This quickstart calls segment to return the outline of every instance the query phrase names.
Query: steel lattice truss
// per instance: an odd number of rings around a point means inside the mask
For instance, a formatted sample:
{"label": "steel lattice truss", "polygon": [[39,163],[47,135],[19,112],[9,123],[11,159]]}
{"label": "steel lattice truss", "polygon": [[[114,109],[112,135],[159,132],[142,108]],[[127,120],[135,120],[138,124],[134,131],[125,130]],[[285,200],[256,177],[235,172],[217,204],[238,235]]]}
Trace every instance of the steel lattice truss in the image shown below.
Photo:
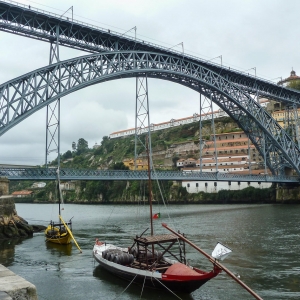
{"label": "steel lattice truss", "polygon": [[27,6],[14,4],[0,1],[0,30],[43,41],[50,42],[54,42],[57,38],[60,45],[95,53],[95,52],[118,51],[141,51],[156,52],[164,54],[168,54],[177,57],[184,57],[186,61],[198,64],[211,70],[220,75],[226,80],[238,85],[241,90],[250,93],[257,94],[262,97],[288,103],[292,103],[300,104],[299,92],[284,88],[266,80],[235,70],[206,61],[199,58],[181,53],[180,52],[134,38],[106,29],[96,27],[76,21],[70,20],[66,17],[61,17],[57,15],[39,10],[30,8]]}
{"label": "steel lattice truss", "polygon": [[184,59],[156,53],[142,52],[110,52],[108,53],[90,55],[61,62],[36,70],[0,85],[0,136],[5,132],[38,110],[59,98],[90,85],[114,79],[141,76],[145,76],[172,81],[190,88],[210,98],[230,116],[248,135],[266,161],[273,174],[281,174],[284,167],[288,166],[294,168],[300,175],[300,150],[290,137],[266,111],[260,106],[250,94],[246,93],[238,86],[228,81],[222,76],[200,65],[193,63]]}
{"label": "steel lattice truss", "polygon": [[[263,175],[243,175],[213,172],[193,172],[187,173],[179,171],[151,171],[151,178],[159,180],[169,180],[167,181],[175,180],[180,181],[184,180],[195,181],[226,181],[255,182],[276,182],[281,183],[283,182],[296,183],[300,182],[298,177]],[[126,181],[131,180],[148,180],[148,171],[102,170],[69,169],[60,169],[60,176],[61,180],[122,180]],[[53,168],[0,168],[0,176],[4,176],[10,180],[55,180],[57,176],[57,170]]]}

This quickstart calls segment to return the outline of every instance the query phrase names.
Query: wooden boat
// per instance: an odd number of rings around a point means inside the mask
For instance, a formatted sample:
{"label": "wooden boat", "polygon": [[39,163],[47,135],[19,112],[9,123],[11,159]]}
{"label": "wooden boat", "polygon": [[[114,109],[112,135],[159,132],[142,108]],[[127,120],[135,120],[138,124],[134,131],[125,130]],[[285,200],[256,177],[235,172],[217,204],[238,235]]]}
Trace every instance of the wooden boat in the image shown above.
{"label": "wooden boat", "polygon": [[[113,274],[126,280],[132,282],[148,287],[160,289],[168,289],[174,292],[190,293],[201,287],[205,283],[219,274],[222,270],[218,266],[214,265],[211,271],[204,271],[194,267],[190,266],[187,262],[185,250],[185,241],[182,237],[175,234],[154,235],[153,231],[152,208],[152,194],[150,191],[149,195],[151,234],[148,236],[144,236],[145,230],[141,235],[134,238],[133,246],[126,248],[122,248],[114,245],[101,242],[97,239],[93,248],[93,256],[100,266]],[[149,189],[151,192],[151,185],[149,152],[147,148],[148,158],[148,167]]]}
{"label": "wooden boat", "polygon": [[[71,219],[70,221],[66,223],[60,222],[56,223],[52,221],[50,221],[50,223],[46,229],[45,230],[45,241],[48,242],[65,245],[70,244],[72,240],[72,237],[69,231],[73,230],[72,229],[72,224]],[[67,227],[64,226],[67,225],[69,230],[68,232]],[[60,214],[59,217],[61,218]]]}
{"label": "wooden boat", "polygon": [[58,204],[59,218],[59,222],[50,221],[50,223],[46,229],[45,230],[45,241],[48,242],[56,244],[65,245],[69,245],[73,239],[75,243],[80,252],[82,252],[73,236],[72,231],[72,223],[71,218],[68,223],[64,221],[61,215],[61,204],[63,201],[60,185],[59,169],[58,167],[57,174],[57,185],[59,202]]}
{"label": "wooden boat", "polygon": [[215,265],[212,270],[208,272],[199,269],[188,265],[185,256],[185,242],[173,234],[159,235],[141,236],[134,238],[134,243],[132,247],[126,248],[121,248],[111,244],[107,244],[96,240],[93,250],[93,255],[96,261],[105,269],[119,277],[148,287],[160,289],[168,289],[175,292],[190,293],[201,287],[205,283],[219,274],[222,270]]}

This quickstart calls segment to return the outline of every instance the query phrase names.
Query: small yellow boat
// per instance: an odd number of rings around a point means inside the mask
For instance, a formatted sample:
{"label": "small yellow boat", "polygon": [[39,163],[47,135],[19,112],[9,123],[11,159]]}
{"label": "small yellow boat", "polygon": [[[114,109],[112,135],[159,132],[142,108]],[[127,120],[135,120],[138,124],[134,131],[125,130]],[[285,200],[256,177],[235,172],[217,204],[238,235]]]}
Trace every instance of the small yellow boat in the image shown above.
{"label": "small yellow boat", "polygon": [[58,167],[57,174],[57,184],[59,200],[59,206],[58,204],[59,212],[59,220],[61,220],[57,223],[51,221],[47,228],[45,230],[45,240],[46,242],[50,242],[56,244],[66,245],[70,244],[72,240],[73,240],[80,252],[82,252],[74,237],[72,233],[72,223],[71,218],[69,222],[65,222],[61,216],[61,203],[63,203],[63,200],[61,191],[60,186],[59,169]]}
{"label": "small yellow boat", "polygon": [[[71,243],[72,237],[70,233],[68,232],[72,230],[71,226],[71,219],[70,222],[66,223],[63,224],[62,222],[58,223],[54,223],[52,220],[45,231],[45,238],[46,242],[51,242],[53,243],[66,245]],[[65,225],[67,225],[66,229]],[[68,225],[70,225],[69,229]]]}

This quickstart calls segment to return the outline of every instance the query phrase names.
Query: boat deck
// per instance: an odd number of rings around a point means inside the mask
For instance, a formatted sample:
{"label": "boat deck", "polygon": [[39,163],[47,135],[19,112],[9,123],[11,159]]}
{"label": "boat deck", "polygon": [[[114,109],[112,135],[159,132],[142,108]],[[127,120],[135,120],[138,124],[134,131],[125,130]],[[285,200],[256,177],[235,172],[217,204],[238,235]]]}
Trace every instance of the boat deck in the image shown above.
{"label": "boat deck", "polygon": [[173,243],[179,240],[179,239],[176,235],[172,234],[167,234],[163,235],[158,235],[142,237],[138,237],[133,240],[139,244],[142,244],[146,246],[149,245],[159,244],[160,243],[173,242]]}

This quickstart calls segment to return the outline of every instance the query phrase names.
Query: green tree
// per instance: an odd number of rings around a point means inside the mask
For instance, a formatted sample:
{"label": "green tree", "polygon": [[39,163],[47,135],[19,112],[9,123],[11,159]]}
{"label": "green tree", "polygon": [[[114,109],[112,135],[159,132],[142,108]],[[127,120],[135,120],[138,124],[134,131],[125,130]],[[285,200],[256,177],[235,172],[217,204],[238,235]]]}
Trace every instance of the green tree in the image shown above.
{"label": "green tree", "polygon": [[85,139],[81,138],[78,140],[77,147],[77,154],[79,155],[87,151],[88,149],[88,143]]}
{"label": "green tree", "polygon": [[116,162],[112,167],[112,169],[117,170],[128,170],[130,169],[126,166],[125,166],[123,162]]}
{"label": "green tree", "polygon": [[104,145],[105,143],[105,142],[109,141],[109,137],[108,136],[104,136],[102,139],[102,140],[101,144]]}
{"label": "green tree", "polygon": [[72,158],[72,152],[69,150],[63,154],[63,159],[67,159]]}
{"label": "green tree", "polygon": [[176,169],[177,166],[177,162],[179,159],[179,157],[178,156],[174,156],[172,159],[173,165]]}
{"label": "green tree", "polygon": [[295,89],[300,90],[300,80],[298,79],[299,80],[294,80],[289,82],[288,87]]}

